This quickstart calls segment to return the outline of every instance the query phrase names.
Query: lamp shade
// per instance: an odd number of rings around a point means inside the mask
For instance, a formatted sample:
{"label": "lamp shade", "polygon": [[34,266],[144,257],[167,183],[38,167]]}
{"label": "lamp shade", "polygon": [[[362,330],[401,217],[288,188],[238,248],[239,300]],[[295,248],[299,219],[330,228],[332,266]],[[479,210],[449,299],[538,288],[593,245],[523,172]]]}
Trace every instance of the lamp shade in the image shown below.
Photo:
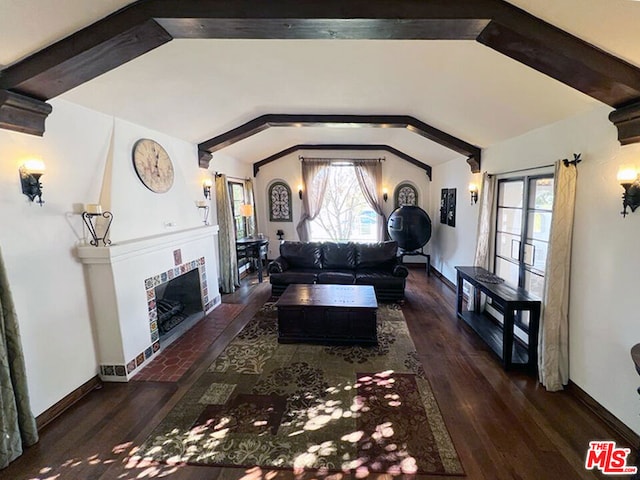
{"label": "lamp shade", "polygon": [[638,177],[636,169],[632,167],[628,166],[624,166],[620,168],[617,174],[617,179],[620,184],[630,184],[634,182]]}
{"label": "lamp shade", "polygon": [[249,204],[243,204],[240,206],[240,210],[241,216],[248,217],[254,216],[253,215],[253,205]]}
{"label": "lamp shade", "polygon": [[45,166],[44,162],[38,159],[31,159],[24,162],[23,167],[27,173],[34,175],[35,174],[43,175],[45,171]]}

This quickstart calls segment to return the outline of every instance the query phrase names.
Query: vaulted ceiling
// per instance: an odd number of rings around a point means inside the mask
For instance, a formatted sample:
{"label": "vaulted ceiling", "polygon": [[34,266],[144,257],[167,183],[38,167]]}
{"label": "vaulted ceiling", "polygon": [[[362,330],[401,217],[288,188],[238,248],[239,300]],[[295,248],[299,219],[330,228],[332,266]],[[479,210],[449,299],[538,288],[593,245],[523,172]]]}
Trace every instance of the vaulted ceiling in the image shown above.
{"label": "vaulted ceiling", "polygon": [[510,4],[494,0],[368,0],[315,2],[239,0],[150,0],[118,13],[72,37],[65,38],[132,2],[125,0],[58,0],[54,2],[24,0],[3,5],[0,17],[0,65],[0,126],[15,129],[5,121],[14,119],[17,109],[31,126],[34,117],[47,118],[46,99],[61,98],[196,143],[216,156],[226,155],[248,163],[256,163],[295,145],[313,144],[386,145],[430,166],[472,153],[456,151],[445,141],[385,122],[364,125],[326,122],[297,122],[265,128],[233,138],[234,129],[266,114],[287,114],[289,118],[313,116],[406,116],[471,146],[484,147],[586,111],[604,103],[618,110],[614,116],[625,143],[638,140],[636,121],[640,91],[640,3],[629,0],[513,0]]}

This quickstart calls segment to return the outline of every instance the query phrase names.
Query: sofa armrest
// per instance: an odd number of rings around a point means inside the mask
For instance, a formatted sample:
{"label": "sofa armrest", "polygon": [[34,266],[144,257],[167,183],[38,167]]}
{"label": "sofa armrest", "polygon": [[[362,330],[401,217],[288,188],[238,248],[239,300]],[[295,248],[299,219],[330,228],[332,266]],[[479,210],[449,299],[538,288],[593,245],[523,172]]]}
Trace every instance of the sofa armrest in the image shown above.
{"label": "sofa armrest", "polygon": [[405,278],[408,276],[408,268],[403,265],[399,264],[394,267],[392,272],[393,276]]}
{"label": "sofa armrest", "polygon": [[268,264],[267,270],[269,274],[276,273],[281,273],[289,269],[289,264],[284,257],[280,256]]}

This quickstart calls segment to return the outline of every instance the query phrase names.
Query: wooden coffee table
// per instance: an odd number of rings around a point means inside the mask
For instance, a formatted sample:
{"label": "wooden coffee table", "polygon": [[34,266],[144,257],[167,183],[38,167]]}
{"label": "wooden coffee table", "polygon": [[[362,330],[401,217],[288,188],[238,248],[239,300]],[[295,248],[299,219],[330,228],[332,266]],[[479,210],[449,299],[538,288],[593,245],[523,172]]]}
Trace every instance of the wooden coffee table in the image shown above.
{"label": "wooden coffee table", "polygon": [[283,343],[292,343],[301,342],[325,344],[364,344],[373,345],[377,344],[377,301],[373,287],[365,285],[319,285],[295,284],[288,286],[276,304],[278,315],[278,342]]}

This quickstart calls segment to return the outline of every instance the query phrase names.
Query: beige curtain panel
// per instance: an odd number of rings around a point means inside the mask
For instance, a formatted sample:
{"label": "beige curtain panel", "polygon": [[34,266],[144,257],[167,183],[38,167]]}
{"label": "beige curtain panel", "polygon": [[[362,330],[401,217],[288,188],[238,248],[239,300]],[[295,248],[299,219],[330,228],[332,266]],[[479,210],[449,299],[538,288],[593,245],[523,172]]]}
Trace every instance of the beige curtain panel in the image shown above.
{"label": "beige curtain panel", "polygon": [[568,383],[569,377],[569,292],[572,239],[577,178],[577,169],[575,164],[563,165],[562,161],[557,161],[555,165],[553,213],[548,251],[542,316],[540,328],[539,357],[538,367],[540,381],[548,391],[559,391]]}
{"label": "beige curtain panel", "polygon": [[368,204],[377,214],[380,218],[376,235],[378,241],[384,241],[386,229],[386,217],[384,214],[381,195],[382,185],[382,165],[380,161],[370,162],[372,161],[362,161],[354,160],[353,162],[358,183]]}
{"label": "beige curtain panel", "polygon": [[320,172],[331,165],[331,160],[302,160],[302,167],[303,193],[301,218],[296,228],[300,241],[304,242],[308,242],[310,238],[310,227],[309,222],[313,221],[320,212],[327,187],[328,179],[328,175],[321,176],[321,181],[317,182],[315,180]]}
{"label": "beige curtain panel", "polygon": [[34,445],[38,440],[38,436],[35,419],[31,411],[25,369],[17,317],[2,257],[0,252],[0,425],[0,469],[6,467],[12,461],[22,454],[24,446]]}
{"label": "beige curtain panel", "polygon": [[216,201],[216,208],[219,231],[219,239],[220,289],[222,293],[232,293],[240,285],[235,243],[235,230],[227,179],[226,175],[219,175],[215,177]]}

